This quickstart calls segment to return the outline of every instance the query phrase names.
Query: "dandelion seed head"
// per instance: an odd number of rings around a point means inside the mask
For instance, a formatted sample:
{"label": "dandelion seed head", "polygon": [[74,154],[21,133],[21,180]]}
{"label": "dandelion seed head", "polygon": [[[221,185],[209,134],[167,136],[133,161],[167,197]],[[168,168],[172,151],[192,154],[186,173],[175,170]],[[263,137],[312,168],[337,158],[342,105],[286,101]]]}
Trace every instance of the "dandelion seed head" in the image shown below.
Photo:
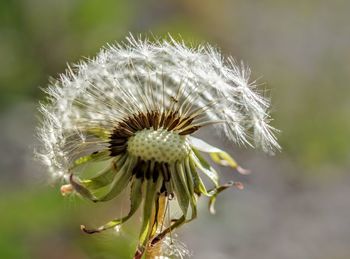
{"label": "dandelion seed head", "polygon": [[[274,135],[275,129],[270,125],[269,100],[258,92],[255,82],[250,82],[250,70],[244,63],[238,63],[231,58],[224,58],[219,51],[208,44],[190,47],[173,39],[152,41],[129,36],[124,43],[107,46],[100,51],[97,56],[68,67],[66,73],[59,76],[57,80],[52,79],[50,85],[45,91],[48,97],[45,103],[41,104],[42,122],[37,132],[42,144],[37,153],[37,157],[41,160],[53,177],[62,178],[68,183],[60,189],[65,196],[73,191],[94,202],[106,201],[118,196],[129,184],[131,205],[129,214],[121,219],[114,220],[96,229],[81,228],[87,233],[96,233],[112,228],[119,229],[120,225],[131,217],[142,203],[144,207],[142,226],[137,253],[142,254],[148,242],[156,243],[167,236],[172,230],[195,218],[197,214],[196,204],[198,196],[203,195],[210,197],[210,207],[213,212],[217,194],[229,187],[234,186],[234,182],[220,185],[218,173],[204,160],[200,152],[209,153],[213,161],[224,166],[229,166],[239,171],[243,171],[228,153],[193,137],[192,134],[203,127],[210,127],[224,134],[232,144],[260,147],[266,153],[280,148]],[[155,220],[156,228],[161,226],[149,213],[162,207],[163,196],[169,201],[175,196],[182,213],[181,218],[173,219],[175,227],[171,225],[156,236],[151,236],[148,221]],[[103,160],[108,164],[107,168],[97,173],[89,179],[82,179],[82,173],[89,164]],[[213,189],[207,190],[200,177],[198,170],[208,177],[214,185]]]}
{"label": "dandelion seed head", "polygon": [[[208,119],[223,120],[223,124],[218,124],[216,128],[223,131],[228,138],[235,143],[255,145],[267,152],[280,148],[273,135],[274,130],[270,125],[266,124],[269,120],[268,110],[269,102],[255,91],[255,85],[249,83],[250,69],[242,63],[238,64],[233,58],[224,59],[218,50],[208,45],[202,45],[190,48],[174,40],[154,42],[128,37],[125,44],[111,45],[101,50],[95,58],[80,63],[68,68],[66,74],[61,75],[59,80],[54,81],[46,91],[49,95],[49,103],[42,105],[41,110],[45,119],[39,134],[43,147],[40,157],[44,160],[55,161],[50,166],[66,170],[69,163],[66,158],[70,156],[73,151],[67,147],[73,142],[67,136],[68,132],[90,125],[103,126],[110,129],[116,120],[123,118],[127,114],[146,110],[149,103],[153,106],[163,106],[168,107],[171,103],[170,97],[175,95],[180,84],[185,85],[181,90],[180,99],[190,95],[188,100],[193,106],[202,107],[213,101],[218,100],[214,108],[206,110],[205,114]],[[81,133],[75,141],[84,140],[87,136]],[[151,93],[153,100],[148,100]]]}

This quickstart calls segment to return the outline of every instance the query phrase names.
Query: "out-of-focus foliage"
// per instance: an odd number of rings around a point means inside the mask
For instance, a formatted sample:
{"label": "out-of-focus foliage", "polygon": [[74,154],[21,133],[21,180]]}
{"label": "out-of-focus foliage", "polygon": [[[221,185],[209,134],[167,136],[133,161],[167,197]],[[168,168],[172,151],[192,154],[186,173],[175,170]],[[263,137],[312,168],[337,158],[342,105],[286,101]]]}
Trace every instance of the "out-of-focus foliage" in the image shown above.
{"label": "out-of-focus foliage", "polygon": [[110,0],[101,2],[96,0],[82,1],[28,0],[14,1],[6,0],[0,2],[0,53],[1,57],[0,64],[0,82],[1,88],[0,105],[2,109],[15,102],[25,99],[31,100],[39,96],[41,92],[38,86],[45,86],[49,75],[54,77],[65,68],[66,62],[75,62],[82,56],[92,55],[102,46],[118,39],[128,31],[128,26],[132,21],[135,11],[132,2]]}
{"label": "out-of-focus foliage", "polygon": [[[284,150],[274,158],[261,157],[253,152],[234,148],[235,157],[255,173],[240,180],[249,180],[246,191],[227,193],[223,202],[218,204],[216,217],[205,217],[189,225],[185,236],[196,258],[310,258],[350,258],[350,251],[347,247],[350,233],[346,226],[350,211],[346,198],[350,195],[348,185],[350,181],[347,175],[349,166],[350,144],[348,137],[350,130],[350,51],[349,1],[308,0],[287,1],[267,0],[258,1],[248,0],[218,1],[202,0],[144,0],[2,0],[0,4],[0,250],[0,258],[130,258],[136,241],[133,225],[138,225],[138,218],[119,234],[105,234],[97,236],[83,235],[78,228],[80,224],[92,222],[97,225],[127,209],[128,203],[122,199],[97,207],[75,198],[62,198],[58,193],[59,186],[49,186],[46,173],[40,173],[41,167],[33,163],[34,128],[37,121],[35,107],[43,95],[39,87],[45,87],[50,76],[55,77],[65,69],[67,63],[77,62],[81,57],[91,57],[105,44],[121,40],[129,33],[153,33],[155,37],[166,36],[168,32],[189,42],[207,41],[222,48],[225,52],[245,61],[252,67],[253,77],[258,78],[262,88],[271,89],[274,112],[274,125],[282,131],[279,138]],[[212,137],[212,144],[219,140]],[[230,172],[225,177],[232,179]],[[205,238],[209,234],[216,238]]]}

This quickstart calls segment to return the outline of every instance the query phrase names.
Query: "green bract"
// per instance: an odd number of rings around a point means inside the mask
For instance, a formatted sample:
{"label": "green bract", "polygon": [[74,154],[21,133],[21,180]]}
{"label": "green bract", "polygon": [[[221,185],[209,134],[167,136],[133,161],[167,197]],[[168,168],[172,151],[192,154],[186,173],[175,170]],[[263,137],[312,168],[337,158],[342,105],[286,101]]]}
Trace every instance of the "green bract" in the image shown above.
{"label": "green bract", "polygon": [[[158,161],[153,158],[146,160],[142,157],[136,157],[128,151],[113,158],[109,166],[89,179],[81,179],[71,176],[70,181],[75,191],[85,198],[95,202],[101,202],[113,199],[130,186],[130,212],[122,218],[114,219],[97,229],[92,229],[82,226],[82,230],[90,234],[113,228],[120,225],[129,219],[143,203],[143,219],[140,233],[138,250],[137,254],[142,255],[148,243],[154,245],[169,233],[183,224],[192,220],[197,216],[197,199],[202,195],[209,197],[209,207],[211,213],[215,213],[214,205],[217,195],[222,191],[234,185],[240,187],[240,183],[229,182],[220,186],[218,174],[202,156],[201,152],[209,153],[214,162],[237,169],[238,165],[229,154],[197,138],[186,136],[179,145],[187,144],[189,148],[184,154],[183,159],[164,161]],[[157,221],[161,201],[164,197],[168,201],[177,202],[182,212],[182,216],[177,219],[172,219],[168,227],[162,222]],[[97,160],[101,157],[95,153],[76,160],[74,165],[85,165]],[[214,188],[208,189],[201,180],[202,174],[212,181]],[[171,144],[167,143],[167,149],[171,148]]]}

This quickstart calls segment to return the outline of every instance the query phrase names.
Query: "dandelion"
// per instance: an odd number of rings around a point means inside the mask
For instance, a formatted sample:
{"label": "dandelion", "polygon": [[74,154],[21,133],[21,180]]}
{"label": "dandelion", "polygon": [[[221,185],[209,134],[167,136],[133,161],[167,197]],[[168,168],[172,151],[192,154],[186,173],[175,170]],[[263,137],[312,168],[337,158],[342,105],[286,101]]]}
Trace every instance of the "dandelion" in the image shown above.
{"label": "dandelion", "polygon": [[[104,202],[113,199],[130,186],[130,210],[123,218],[114,219],[96,229],[80,226],[85,233],[95,233],[111,229],[116,229],[134,215],[138,209],[142,206],[142,222],[140,227],[139,244],[135,253],[135,258],[141,258],[147,249],[160,253],[162,240],[182,225],[196,218],[197,214],[197,200],[201,195],[209,197],[209,211],[215,213],[214,204],[218,194],[232,185],[242,189],[242,184],[234,181],[221,185],[219,175],[202,155],[207,152],[213,161],[223,166],[229,166],[242,173],[246,173],[228,153],[192,135],[203,127],[212,127],[214,132],[222,132],[232,144],[245,144],[255,147],[260,147],[267,153],[279,148],[273,133],[274,129],[268,124],[271,119],[268,112],[269,101],[257,92],[255,82],[249,82],[250,70],[242,64],[238,64],[232,58],[224,59],[219,51],[208,45],[203,45],[191,48],[174,40],[152,42],[129,36],[125,43],[105,47],[94,59],[81,62],[60,76],[59,80],[53,80],[47,91],[48,101],[40,106],[44,118],[38,132],[42,145],[37,155],[48,168],[53,177],[62,178],[66,183],[60,188],[63,196],[74,192],[93,202]],[[88,177],[84,173],[91,164],[103,161],[107,168]],[[169,211],[169,202],[176,204],[180,209],[182,215],[176,219]],[[208,177],[213,186],[209,189],[202,181],[203,176]]]}

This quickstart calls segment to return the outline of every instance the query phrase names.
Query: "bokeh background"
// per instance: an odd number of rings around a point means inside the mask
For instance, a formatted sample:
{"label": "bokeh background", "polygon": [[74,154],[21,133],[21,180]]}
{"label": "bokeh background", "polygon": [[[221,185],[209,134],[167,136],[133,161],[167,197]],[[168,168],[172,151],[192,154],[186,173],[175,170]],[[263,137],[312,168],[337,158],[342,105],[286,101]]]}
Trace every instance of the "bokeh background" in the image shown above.
{"label": "bokeh background", "polygon": [[[93,56],[103,45],[124,39],[129,32],[166,36],[168,32],[175,36],[181,35],[186,42],[196,43],[207,41],[250,65],[262,88],[268,88],[272,97],[274,126],[282,130],[278,137],[284,151],[272,157],[253,150],[234,147],[221,143],[242,165],[252,171],[251,175],[242,177],[227,170],[222,171],[224,179],[239,179],[245,183],[245,191],[230,190],[223,193],[217,204],[217,216],[210,216],[206,209],[206,201],[201,202],[199,218],[178,232],[180,240],[187,244],[194,258],[285,259],[350,259],[350,140],[350,86],[350,0],[297,0],[293,1],[261,0],[138,0],[0,0],[0,258],[131,258],[136,242],[138,219],[133,221],[116,233],[106,233],[96,236],[83,235],[79,228],[80,223],[98,225],[127,208],[126,197],[98,206],[77,198],[61,198],[58,184],[52,186],[44,169],[33,160],[32,149],[36,142],[34,135],[39,115],[36,110],[50,76],[57,77],[65,68],[67,63],[77,62],[81,57]],[[210,130],[201,133],[213,144],[222,140],[213,139]]]}

